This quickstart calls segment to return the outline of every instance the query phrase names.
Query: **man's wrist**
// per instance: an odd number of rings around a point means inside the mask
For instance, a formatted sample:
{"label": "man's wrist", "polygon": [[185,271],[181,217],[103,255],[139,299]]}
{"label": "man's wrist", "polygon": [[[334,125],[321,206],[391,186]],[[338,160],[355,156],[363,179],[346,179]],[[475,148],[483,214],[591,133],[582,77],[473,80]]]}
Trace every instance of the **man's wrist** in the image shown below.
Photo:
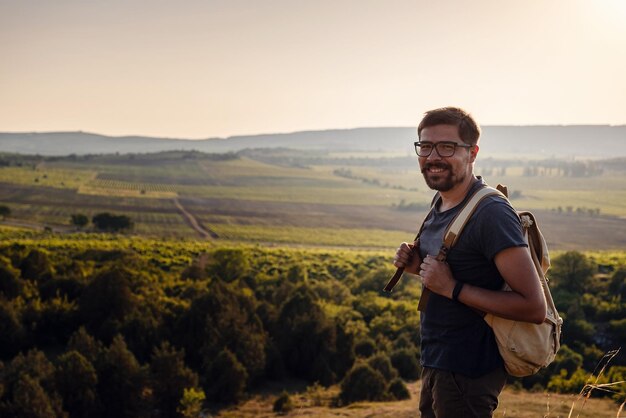
{"label": "man's wrist", "polygon": [[465,283],[460,281],[457,281],[452,292],[452,300],[457,301]]}

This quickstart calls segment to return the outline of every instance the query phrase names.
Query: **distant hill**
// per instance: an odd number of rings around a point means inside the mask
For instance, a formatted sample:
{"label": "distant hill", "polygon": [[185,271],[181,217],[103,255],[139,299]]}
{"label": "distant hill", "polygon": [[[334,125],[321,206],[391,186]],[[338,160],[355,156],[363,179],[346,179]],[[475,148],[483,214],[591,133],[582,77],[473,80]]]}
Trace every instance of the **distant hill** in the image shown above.
{"label": "distant hill", "polygon": [[[141,153],[174,150],[195,150],[211,153],[220,153],[252,148],[271,148],[282,147],[307,150],[350,151],[403,151],[412,152],[412,142],[416,140],[415,127],[390,127],[386,128],[362,128],[339,130],[305,131],[300,132],[243,136],[197,140],[135,136],[115,137],[83,132],[56,132],[0,133],[0,152],[47,155],[130,153]],[[553,156],[561,158],[580,157],[601,158],[626,156],[626,125],[613,126],[605,125],[576,125],[556,126],[484,126],[481,143],[484,154],[516,154],[522,156],[548,157]]]}

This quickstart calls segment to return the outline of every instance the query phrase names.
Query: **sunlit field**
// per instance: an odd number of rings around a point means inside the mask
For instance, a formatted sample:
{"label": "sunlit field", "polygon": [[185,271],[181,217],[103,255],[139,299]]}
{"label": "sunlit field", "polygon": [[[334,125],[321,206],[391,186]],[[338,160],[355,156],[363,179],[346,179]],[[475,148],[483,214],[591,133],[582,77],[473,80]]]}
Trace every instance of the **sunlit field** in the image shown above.
{"label": "sunlit field", "polygon": [[[110,155],[61,158],[17,157],[15,163],[0,167],[0,181],[3,191],[0,200],[11,212],[4,223],[72,232],[71,215],[84,214],[90,218],[99,213],[108,212],[130,216],[135,226],[127,233],[151,236],[190,238],[203,236],[190,223],[190,216],[217,239],[248,242],[356,247],[394,248],[398,242],[411,240],[434,195],[424,184],[415,158],[409,155],[362,153],[309,154],[300,152],[270,149],[238,154],[204,154],[196,152],[168,152],[153,154]],[[502,160],[493,157],[477,165],[476,171],[491,185],[508,184],[512,203],[517,209],[534,210],[552,249],[600,249],[623,248],[626,231],[626,183],[623,170],[590,171],[577,176],[565,175],[569,162],[550,162],[555,168],[541,168],[542,161]]]}

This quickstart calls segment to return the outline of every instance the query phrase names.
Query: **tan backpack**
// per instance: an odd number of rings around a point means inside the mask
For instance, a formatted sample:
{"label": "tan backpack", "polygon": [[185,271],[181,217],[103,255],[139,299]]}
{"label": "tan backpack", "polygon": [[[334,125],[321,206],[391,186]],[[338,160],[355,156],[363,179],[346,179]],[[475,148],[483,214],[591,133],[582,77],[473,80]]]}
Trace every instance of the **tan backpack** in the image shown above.
{"label": "tan backpack", "polygon": [[[546,319],[540,324],[531,323],[506,319],[490,314],[484,315],[484,319],[492,328],[495,336],[499,351],[504,361],[506,370],[510,375],[518,377],[528,376],[534,374],[551,363],[560,347],[560,337],[563,320],[559,315],[554,303],[545,275],[550,265],[550,261],[546,243],[534,217],[532,213],[525,211],[517,212],[522,224],[524,237],[528,245],[528,249],[538,274],[544,293],[547,305]],[[489,187],[483,187],[474,194],[452,221],[446,231],[441,249],[437,257],[439,261],[445,261],[448,251],[455,244],[465,225],[482,199],[491,195],[497,195],[507,200],[507,191],[506,186],[498,185],[496,189]],[[430,291],[424,287],[417,309],[424,311]],[[391,291],[401,276],[403,269],[399,269],[387,285],[384,290]],[[506,283],[503,290],[510,290]],[[420,239],[418,234],[416,242]]]}

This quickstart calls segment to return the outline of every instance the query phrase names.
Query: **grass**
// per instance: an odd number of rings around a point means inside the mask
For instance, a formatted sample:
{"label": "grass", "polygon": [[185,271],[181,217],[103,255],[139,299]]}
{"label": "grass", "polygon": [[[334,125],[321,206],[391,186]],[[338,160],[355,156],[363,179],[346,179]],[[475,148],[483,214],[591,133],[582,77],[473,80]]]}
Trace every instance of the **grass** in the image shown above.
{"label": "grass", "polygon": [[[500,397],[500,403],[494,414],[494,418],[568,418],[569,416],[583,418],[618,417],[620,405],[606,398],[600,399],[592,398],[587,400],[583,406],[580,400],[580,395],[566,395],[541,392],[535,393],[505,388]],[[407,400],[391,402],[358,402],[345,407],[330,407],[333,397],[337,396],[339,390],[336,386],[322,390],[321,394],[314,395],[300,387],[290,390],[296,409],[283,416],[288,417],[350,417],[413,418],[418,416],[418,403],[421,384],[419,381],[406,384],[412,398]],[[268,418],[278,416],[272,412],[272,403],[280,390],[255,395],[239,406],[220,411],[216,416],[221,418],[250,417]],[[321,399],[322,405],[316,405]]]}
{"label": "grass", "polygon": [[36,187],[40,187],[44,186],[60,188],[76,189],[96,176],[96,172],[89,169],[84,170],[53,168],[6,167],[0,169],[0,182],[25,185]]}
{"label": "grass", "polygon": [[230,240],[252,242],[293,243],[307,245],[346,246],[376,247],[389,248],[407,239],[407,234],[397,231],[391,231],[371,229],[325,228],[307,228],[287,226],[268,226],[246,225],[212,224],[208,226],[221,237]]}

